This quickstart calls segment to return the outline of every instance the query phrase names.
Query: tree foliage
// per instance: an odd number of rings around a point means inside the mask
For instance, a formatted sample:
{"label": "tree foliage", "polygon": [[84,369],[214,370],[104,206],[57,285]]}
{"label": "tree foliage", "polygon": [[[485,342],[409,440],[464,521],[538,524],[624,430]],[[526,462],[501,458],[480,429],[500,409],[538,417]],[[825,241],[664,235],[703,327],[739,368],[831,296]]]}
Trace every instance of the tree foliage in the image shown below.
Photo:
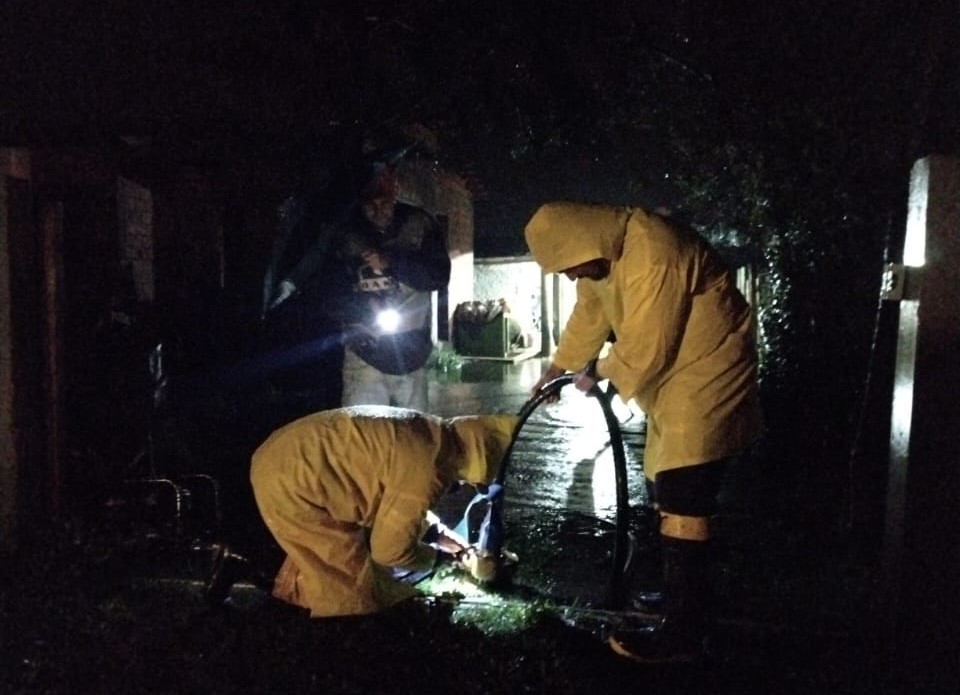
{"label": "tree foliage", "polygon": [[698,3],[599,2],[588,11],[577,2],[481,3],[426,1],[367,13],[363,22],[366,54],[356,120],[372,132],[415,121],[437,133],[437,160],[475,181],[478,252],[523,254],[522,226],[539,203],[558,198],[670,208],[718,244],[737,248],[759,270],[759,320],[765,384],[771,403],[806,423],[805,446],[786,447],[802,458],[810,446],[836,459],[830,469],[843,478],[845,457],[861,402],[876,315],[881,265],[894,251],[906,196],[906,175],[921,138],[910,116],[927,110],[926,103],[911,102],[909,83],[918,59],[930,66],[933,44],[916,50],[909,30],[923,32],[926,25],[904,6],[808,1],[785,7],[739,1],[710,9]]}

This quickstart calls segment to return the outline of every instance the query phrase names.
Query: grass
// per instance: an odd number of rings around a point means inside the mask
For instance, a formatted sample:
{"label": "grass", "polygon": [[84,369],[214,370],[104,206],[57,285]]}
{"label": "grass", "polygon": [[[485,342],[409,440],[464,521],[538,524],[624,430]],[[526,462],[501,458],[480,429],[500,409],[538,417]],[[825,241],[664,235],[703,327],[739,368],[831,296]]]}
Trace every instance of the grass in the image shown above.
{"label": "grass", "polygon": [[202,588],[209,561],[206,553],[175,546],[80,543],[65,532],[36,533],[14,556],[4,558],[0,599],[3,659],[0,663],[0,693],[273,693],[281,690],[318,693],[588,693],[632,691],[682,693],[755,692],[798,693],[870,693],[878,678],[863,642],[845,631],[823,631],[815,624],[723,620],[716,658],[696,667],[648,667],[616,657],[600,638],[606,621],[602,612],[564,608],[547,600],[435,586],[436,600],[410,602],[375,616],[315,620],[249,587],[235,588],[231,606],[212,611],[203,603]]}

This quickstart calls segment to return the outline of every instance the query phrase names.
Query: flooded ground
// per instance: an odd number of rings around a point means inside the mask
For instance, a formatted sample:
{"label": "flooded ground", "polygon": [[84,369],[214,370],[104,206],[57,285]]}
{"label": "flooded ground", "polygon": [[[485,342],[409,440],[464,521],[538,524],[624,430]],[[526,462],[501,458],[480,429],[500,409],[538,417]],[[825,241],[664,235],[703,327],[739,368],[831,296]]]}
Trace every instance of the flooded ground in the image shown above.
{"label": "flooded ground", "polygon": [[[616,539],[617,501],[615,462],[609,429],[599,402],[566,385],[556,403],[543,403],[531,412],[520,431],[509,460],[505,484],[504,515],[507,548],[521,557],[513,579],[516,586],[549,600],[571,604],[596,606],[606,603],[606,593],[615,568],[612,564]],[[461,382],[433,383],[431,407],[444,416],[474,412],[520,412],[529,399],[529,391],[542,373],[542,361],[535,359],[515,364],[478,361],[466,363],[460,373]],[[642,510],[646,501],[642,475],[643,415],[627,407],[618,397],[611,402],[618,420],[628,472],[628,492],[631,510]],[[445,521],[454,520],[469,500],[469,490],[443,503]],[[640,536],[635,531],[631,535],[638,547]]]}
{"label": "flooded ground", "polygon": [[[568,605],[593,607],[606,605],[615,572],[612,563],[617,510],[613,455],[609,430],[597,401],[566,385],[558,402],[539,406],[525,422],[509,462],[504,509],[507,546],[521,557],[514,579],[516,591]],[[834,590],[838,582],[850,588],[849,567],[821,561],[831,549],[829,543],[810,542],[779,516],[764,486],[777,484],[762,461],[745,458],[731,465],[714,522],[716,554],[715,573],[717,612],[722,621],[763,629],[790,624],[806,632],[839,634],[848,629],[862,595]],[[436,379],[431,385],[431,408],[443,416],[476,413],[520,413],[545,365],[540,358],[514,364],[484,360],[465,361],[456,379]],[[660,563],[653,511],[646,504],[642,460],[645,431],[644,414],[615,397],[610,402],[619,424],[627,467],[629,508],[627,512],[631,558],[628,572],[622,578],[626,609],[637,592],[660,588]],[[448,499],[447,518],[454,519],[469,499]]]}
{"label": "flooded ground", "polygon": [[[607,610],[618,515],[613,453],[606,422],[596,401],[567,386],[558,403],[538,406],[522,429],[509,462],[503,506],[507,548],[520,557],[509,585],[479,587],[443,567],[427,586],[422,611],[313,622],[246,583],[235,586],[229,610],[211,612],[203,602],[204,581],[210,568],[209,535],[198,539],[190,532],[171,539],[171,525],[137,526],[139,534],[99,535],[82,528],[66,538],[59,530],[25,545],[19,562],[0,566],[0,626],[0,692],[23,692],[276,692],[277,688],[342,693],[453,691],[462,695],[525,692],[579,693],[644,687],[654,692],[877,692],[875,657],[859,623],[863,590],[870,583],[822,538],[809,539],[777,515],[775,503],[758,504],[753,483],[764,466],[756,461],[735,470],[717,519],[716,607],[722,633],[715,662],[703,671],[644,670],[613,655],[601,638],[604,628],[634,619],[638,610]],[[537,358],[518,363],[466,361],[456,375],[434,379],[430,386],[432,409],[440,415],[521,412],[543,367]],[[614,401],[627,465],[628,524],[634,556],[624,587],[629,598],[635,590],[656,588],[659,578],[656,538],[642,483],[643,416]],[[463,489],[437,510],[454,525],[473,494]],[[223,527],[246,534],[230,498],[224,506]],[[244,474],[248,463],[238,458],[237,469]]]}

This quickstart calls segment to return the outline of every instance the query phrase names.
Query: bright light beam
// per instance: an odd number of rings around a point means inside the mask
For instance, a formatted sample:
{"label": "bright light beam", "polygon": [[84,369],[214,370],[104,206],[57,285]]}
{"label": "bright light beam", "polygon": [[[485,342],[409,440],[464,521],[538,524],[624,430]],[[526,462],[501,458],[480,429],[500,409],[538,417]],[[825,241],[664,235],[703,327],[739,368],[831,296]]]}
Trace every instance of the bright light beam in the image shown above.
{"label": "bright light beam", "polygon": [[386,333],[392,333],[397,330],[400,324],[400,314],[394,309],[386,309],[379,312],[376,318],[378,326]]}

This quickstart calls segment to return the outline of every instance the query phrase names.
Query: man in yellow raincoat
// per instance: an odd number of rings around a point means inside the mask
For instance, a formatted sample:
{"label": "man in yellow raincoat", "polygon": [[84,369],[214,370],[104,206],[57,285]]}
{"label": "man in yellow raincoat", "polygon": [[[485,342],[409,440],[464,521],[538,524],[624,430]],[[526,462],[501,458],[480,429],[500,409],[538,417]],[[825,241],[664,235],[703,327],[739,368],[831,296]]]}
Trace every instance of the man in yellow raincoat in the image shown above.
{"label": "man in yellow raincoat", "polygon": [[[576,283],[576,303],[552,359],[533,391],[565,372],[575,372],[574,385],[587,392],[600,380],[608,379],[624,399],[633,398],[646,415],[647,433],[643,464],[653,504],[659,511],[665,594],[663,617],[656,629],[611,635],[610,644],[616,652],[642,662],[685,661],[700,657],[708,630],[709,594],[708,571],[710,524],[727,459],[740,454],[760,436],[763,426],[757,388],[757,369],[751,311],[717,254],[704,239],[664,217],[638,208],[558,202],[544,205],[532,216],[524,232],[530,251],[545,273],[562,273]],[[598,359],[612,331],[616,338],[605,357]]]}
{"label": "man in yellow raincoat", "polygon": [[[429,509],[458,481],[478,485],[492,483],[511,440],[518,417],[509,415],[467,416],[445,419],[412,410],[385,406],[352,406],[315,413],[297,420],[275,431],[253,453],[250,477],[256,502],[268,529],[285,552],[285,560],[269,588],[277,598],[308,610],[312,617],[370,614],[417,595],[416,588],[395,578],[394,571],[415,573],[432,568],[438,560],[438,550],[454,554],[469,550],[455,534],[442,532],[429,541],[424,536]],[[485,559],[468,551],[460,560],[466,571],[483,579]],[[221,601],[225,595],[223,581],[214,592]]]}

